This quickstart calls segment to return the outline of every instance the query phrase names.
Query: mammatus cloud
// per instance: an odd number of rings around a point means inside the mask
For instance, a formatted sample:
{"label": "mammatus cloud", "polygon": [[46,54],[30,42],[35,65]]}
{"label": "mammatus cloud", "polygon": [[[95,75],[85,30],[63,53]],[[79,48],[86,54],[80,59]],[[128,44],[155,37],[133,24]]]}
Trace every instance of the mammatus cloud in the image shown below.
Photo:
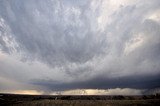
{"label": "mammatus cloud", "polygon": [[[3,86],[0,87],[1,92],[4,89],[13,90],[8,86],[10,82],[14,84],[20,83],[19,88],[15,88],[14,90],[27,90],[22,88],[26,85],[29,90],[37,90],[41,92],[50,92],[63,90],[82,89],[106,89],[111,88],[128,89],[152,89],[160,87],[160,81],[159,77],[160,73],[160,19],[159,21],[160,4],[160,0],[147,0],[143,1],[139,0],[118,0],[120,1],[112,0],[86,0],[76,1],[72,0],[68,1],[62,0],[39,0],[40,1],[32,0],[23,1],[21,0],[1,0],[0,3],[0,78],[4,80],[0,82]],[[33,89],[32,89],[31,85],[34,85]]]}

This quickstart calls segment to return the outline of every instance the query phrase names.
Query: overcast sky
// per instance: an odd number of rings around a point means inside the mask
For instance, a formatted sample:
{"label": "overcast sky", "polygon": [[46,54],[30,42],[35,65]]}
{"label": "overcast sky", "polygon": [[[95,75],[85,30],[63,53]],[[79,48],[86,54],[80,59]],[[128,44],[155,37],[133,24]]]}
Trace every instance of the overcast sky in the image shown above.
{"label": "overcast sky", "polygon": [[37,0],[0,0],[0,92],[30,92],[40,92],[44,94],[49,94],[57,92],[62,92],[65,94],[77,94],[81,93],[88,94],[126,94],[124,93],[133,94],[139,94],[145,90],[159,88],[160,86],[160,0]]}

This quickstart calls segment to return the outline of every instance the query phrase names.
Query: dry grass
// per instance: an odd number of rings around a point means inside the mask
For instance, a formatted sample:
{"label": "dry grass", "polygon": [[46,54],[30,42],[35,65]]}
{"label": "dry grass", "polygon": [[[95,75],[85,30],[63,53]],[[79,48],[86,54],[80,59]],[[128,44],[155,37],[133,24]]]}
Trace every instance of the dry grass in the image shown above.
{"label": "dry grass", "polygon": [[157,100],[153,99],[155,100],[40,100],[34,101],[24,102],[20,104],[15,104],[11,106],[160,106],[160,103],[158,99]]}
{"label": "dry grass", "polygon": [[134,96],[106,96],[88,95],[89,96],[74,95],[76,96],[66,95],[56,95],[58,96],[50,95],[23,95],[5,94],[1,94],[0,101],[0,106],[160,106],[160,96],[159,94],[155,95]]}

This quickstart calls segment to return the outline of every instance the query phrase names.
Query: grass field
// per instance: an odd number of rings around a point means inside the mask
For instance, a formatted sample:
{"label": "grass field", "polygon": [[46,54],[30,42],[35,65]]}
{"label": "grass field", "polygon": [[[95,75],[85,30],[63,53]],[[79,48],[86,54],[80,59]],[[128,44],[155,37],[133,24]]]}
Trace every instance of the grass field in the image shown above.
{"label": "grass field", "polygon": [[12,105],[15,106],[160,106],[160,104],[159,100],[40,100],[36,101],[32,101],[16,104]]}
{"label": "grass field", "polygon": [[157,96],[153,95],[143,96],[95,96],[97,95],[91,96],[57,96],[39,95],[18,95],[4,94],[0,94],[0,106],[160,106],[160,99],[159,95]]}

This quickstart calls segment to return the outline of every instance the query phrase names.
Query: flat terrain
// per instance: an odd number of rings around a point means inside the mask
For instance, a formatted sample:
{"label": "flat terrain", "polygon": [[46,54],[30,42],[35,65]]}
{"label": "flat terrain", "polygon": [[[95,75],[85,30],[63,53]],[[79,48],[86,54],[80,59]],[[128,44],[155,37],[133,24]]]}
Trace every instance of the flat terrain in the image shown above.
{"label": "flat terrain", "polygon": [[46,95],[24,95],[6,94],[0,94],[0,106],[160,106],[160,95],[154,95],[136,96],[96,96],[98,95],[83,96],[77,95],[78,96],[63,95],[65,96],[60,95],[56,96]]}

